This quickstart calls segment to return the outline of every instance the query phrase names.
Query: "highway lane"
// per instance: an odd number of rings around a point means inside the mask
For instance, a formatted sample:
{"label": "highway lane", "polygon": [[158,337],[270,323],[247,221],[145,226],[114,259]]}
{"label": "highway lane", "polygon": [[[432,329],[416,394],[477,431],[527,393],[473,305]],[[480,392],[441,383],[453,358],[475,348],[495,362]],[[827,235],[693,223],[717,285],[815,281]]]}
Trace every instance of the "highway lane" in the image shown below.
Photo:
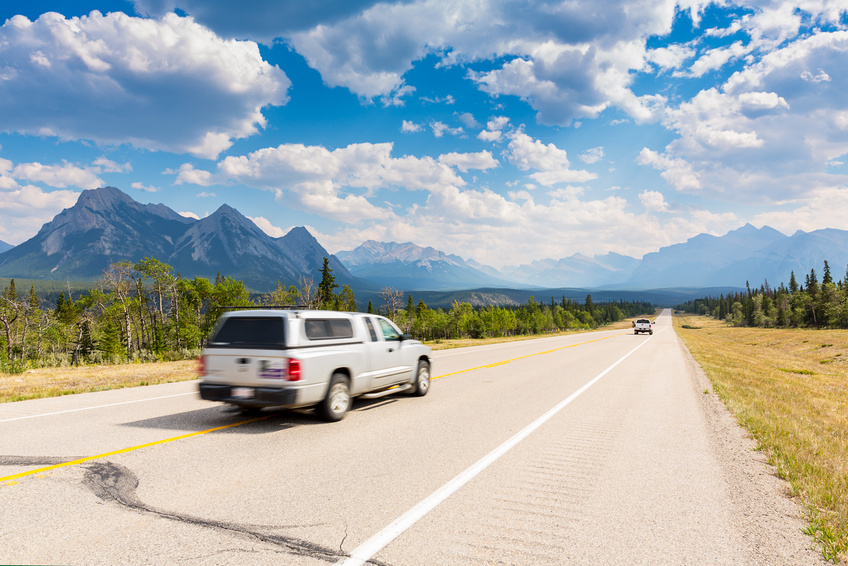
{"label": "highway lane", "polygon": [[[40,469],[44,471],[0,482],[0,562],[92,564],[133,563],[244,564],[324,564],[373,562],[387,564],[634,564],[679,563],[718,564],[819,563],[798,531],[800,522],[776,526],[777,533],[756,533],[749,519],[753,504],[740,500],[709,429],[696,376],[665,314],[653,338],[620,331],[580,334],[435,353],[433,390],[424,398],[395,397],[359,402],[341,423],[324,424],[307,412],[268,411],[252,422],[223,406],[198,400],[192,382],[0,405],[0,478]],[[456,478],[579,391],[571,401],[458,487]],[[456,489],[428,511],[387,536],[386,528],[450,484]],[[790,540],[787,547],[768,551],[769,536]],[[106,454],[77,464],[46,470],[48,466]]]}

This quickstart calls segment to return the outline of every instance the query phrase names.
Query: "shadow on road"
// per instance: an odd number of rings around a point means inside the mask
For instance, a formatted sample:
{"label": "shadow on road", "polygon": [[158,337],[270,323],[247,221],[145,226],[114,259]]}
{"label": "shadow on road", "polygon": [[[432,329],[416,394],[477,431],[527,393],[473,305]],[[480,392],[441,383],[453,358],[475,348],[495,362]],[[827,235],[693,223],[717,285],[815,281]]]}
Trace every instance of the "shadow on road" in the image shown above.
{"label": "shadow on road", "polygon": [[[227,405],[216,404],[207,408],[199,409],[152,418],[123,423],[119,426],[153,429],[172,430],[188,432],[197,432],[250,420],[259,419],[252,422],[218,431],[219,434],[267,434],[299,426],[322,425],[333,426],[317,416],[311,408],[289,410],[271,407],[245,413],[238,409]],[[399,395],[386,398],[370,400],[355,399],[351,412],[370,410],[399,401],[403,398]]]}

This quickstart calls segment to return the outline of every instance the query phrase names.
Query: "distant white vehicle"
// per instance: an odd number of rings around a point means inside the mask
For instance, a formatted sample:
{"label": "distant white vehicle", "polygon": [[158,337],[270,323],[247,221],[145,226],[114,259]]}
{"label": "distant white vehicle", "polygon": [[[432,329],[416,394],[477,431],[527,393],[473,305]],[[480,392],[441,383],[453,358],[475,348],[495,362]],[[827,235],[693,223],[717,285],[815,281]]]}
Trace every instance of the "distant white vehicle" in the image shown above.
{"label": "distant white vehicle", "polygon": [[390,320],[378,315],[329,311],[293,310],[245,310],[225,313],[220,318],[201,356],[199,368],[201,398],[235,405],[246,411],[268,406],[293,408],[314,406],[319,414],[328,421],[340,421],[350,408],[354,397],[374,398],[405,391],[418,396],[426,395],[430,385],[431,349],[401,332]]}
{"label": "distant white vehicle", "polygon": [[634,324],[634,333],[637,334],[644,333],[653,334],[653,325],[649,319],[637,319]]}

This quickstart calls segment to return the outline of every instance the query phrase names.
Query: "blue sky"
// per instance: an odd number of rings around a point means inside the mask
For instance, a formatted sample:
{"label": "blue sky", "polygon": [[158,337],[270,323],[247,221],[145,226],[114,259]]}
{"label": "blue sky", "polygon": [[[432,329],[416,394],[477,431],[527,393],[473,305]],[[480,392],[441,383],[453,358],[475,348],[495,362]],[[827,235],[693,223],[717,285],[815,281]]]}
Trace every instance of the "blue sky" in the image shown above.
{"label": "blue sky", "polygon": [[26,240],[63,208],[72,206],[82,190],[112,184],[142,203],[161,202],[183,214],[200,218],[229,203],[274,237],[304,224],[330,252],[352,249],[366,240],[416,242],[501,268],[541,259],[615,252],[636,257],[704,232],[719,235],[748,223],[771,226],[787,234],[848,225],[848,2],[823,0],[729,2],[572,0],[565,2],[466,0],[325,0],[306,2],[198,0],[44,1],[0,4],[0,159],[0,239],[14,245]]}

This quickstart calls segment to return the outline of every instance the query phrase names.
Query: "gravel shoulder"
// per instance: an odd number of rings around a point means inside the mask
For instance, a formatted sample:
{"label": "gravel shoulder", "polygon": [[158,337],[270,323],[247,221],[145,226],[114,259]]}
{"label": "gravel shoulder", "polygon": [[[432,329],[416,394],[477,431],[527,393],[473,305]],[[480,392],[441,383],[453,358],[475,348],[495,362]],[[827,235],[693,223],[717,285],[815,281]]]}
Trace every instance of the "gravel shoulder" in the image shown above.
{"label": "gravel shoulder", "polygon": [[721,468],[730,493],[734,493],[734,509],[744,530],[741,537],[748,545],[747,552],[752,558],[752,565],[819,565],[827,563],[819,552],[812,547],[812,539],[802,532],[807,526],[802,505],[790,496],[788,483],[779,478],[763,453],[757,449],[757,443],[736,420],[713,390],[711,383],[700,366],[694,359],[679,337],[675,335],[693,380],[691,384],[697,394],[710,434],[711,447]]}

